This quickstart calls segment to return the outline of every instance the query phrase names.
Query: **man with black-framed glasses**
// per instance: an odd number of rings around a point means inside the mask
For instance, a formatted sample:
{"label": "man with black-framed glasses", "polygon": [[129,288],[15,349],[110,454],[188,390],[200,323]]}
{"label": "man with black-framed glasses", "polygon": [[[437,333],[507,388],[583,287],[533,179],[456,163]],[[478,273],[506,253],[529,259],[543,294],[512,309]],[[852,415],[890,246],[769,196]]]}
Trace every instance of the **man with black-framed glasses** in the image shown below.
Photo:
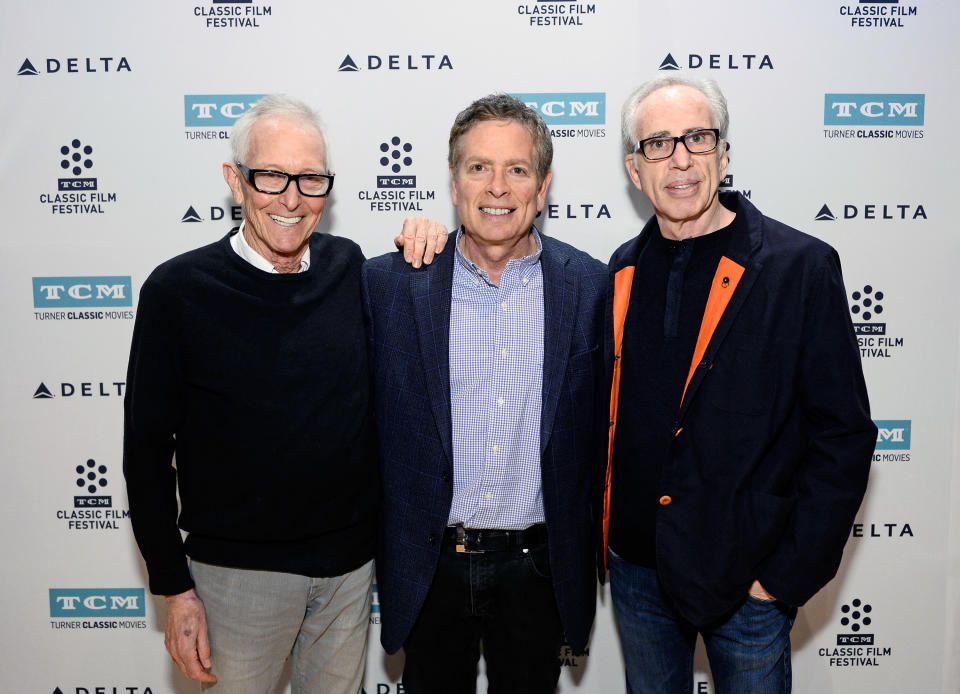
{"label": "man with black-framed glasses", "polygon": [[826,244],[763,215],[740,193],[717,193],[727,167],[727,102],[714,82],[664,76],[641,85],[625,102],[622,121],[627,175],[652,203],[655,213],[639,235],[618,248],[609,263],[614,276],[613,323],[607,353],[611,358],[610,443],[605,479],[604,532],[612,595],[625,661],[628,693],[688,694],[693,689],[693,653],[698,633],[703,635],[717,694],[780,694],[791,691],[790,632],[797,609],[833,577],[864,491],[876,437],[836,252]]}
{"label": "man with black-framed glasses", "polygon": [[[223,164],[223,175],[244,215],[242,226],[221,240],[164,262],[148,277],[141,290],[129,364],[125,405],[124,467],[134,532],[149,573],[150,591],[167,597],[166,646],[180,672],[221,694],[265,694],[273,692],[289,657],[293,694],[357,694],[364,673],[378,504],[377,469],[360,290],[361,249],[352,240],[315,232],[335,180],[328,167],[325,135],[315,112],[298,100],[273,94],[262,99],[236,121],[231,134],[232,161]],[[447,235],[441,227],[430,238],[441,247]]]}

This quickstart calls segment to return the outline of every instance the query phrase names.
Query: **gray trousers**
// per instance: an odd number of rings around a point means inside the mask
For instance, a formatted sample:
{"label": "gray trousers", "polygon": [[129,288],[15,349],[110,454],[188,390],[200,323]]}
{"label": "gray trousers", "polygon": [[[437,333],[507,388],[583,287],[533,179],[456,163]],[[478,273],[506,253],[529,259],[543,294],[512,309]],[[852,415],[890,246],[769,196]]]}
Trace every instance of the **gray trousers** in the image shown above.
{"label": "gray trousers", "polygon": [[358,694],[364,673],[374,567],[372,561],[345,575],[326,578],[313,578],[287,573],[226,568],[192,561],[190,565],[196,592],[204,604],[211,645],[212,670],[219,682],[204,687],[212,694],[271,694],[275,691],[287,658],[291,657],[291,688],[293,694]]}

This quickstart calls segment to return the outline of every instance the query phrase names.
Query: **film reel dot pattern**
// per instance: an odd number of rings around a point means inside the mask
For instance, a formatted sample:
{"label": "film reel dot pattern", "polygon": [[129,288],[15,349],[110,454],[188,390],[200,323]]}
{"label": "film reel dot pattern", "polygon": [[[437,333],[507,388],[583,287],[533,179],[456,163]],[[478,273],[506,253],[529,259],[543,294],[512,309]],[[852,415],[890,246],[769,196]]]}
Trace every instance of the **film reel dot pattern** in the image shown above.
{"label": "film reel dot pattern", "polygon": [[412,165],[413,159],[409,154],[412,150],[412,144],[402,142],[401,137],[395,136],[388,142],[382,142],[380,145],[380,150],[384,155],[379,160],[381,165],[389,168],[394,173],[399,173],[403,167],[408,167]]}
{"label": "film reel dot pattern", "polygon": [[848,627],[854,632],[858,632],[864,627],[869,626],[872,622],[872,618],[869,616],[872,611],[872,606],[859,599],[854,599],[848,604],[842,605],[841,610],[842,616],[840,622],[842,626]]}
{"label": "film reel dot pattern", "polygon": [[77,465],[75,469],[78,476],[76,483],[77,487],[82,488],[86,487],[86,491],[91,494],[95,494],[98,490],[106,487],[108,482],[105,476],[108,467],[104,465],[97,465],[96,461],[92,459],[88,459],[85,465]]}
{"label": "film reel dot pattern", "polygon": [[79,139],[73,139],[69,146],[65,145],[60,148],[60,154],[64,157],[60,163],[61,168],[66,170],[69,169],[74,176],[79,176],[83,173],[84,169],[90,169],[93,165],[92,159],[88,156],[92,154],[93,148],[89,145],[83,145]]}
{"label": "film reel dot pattern", "polygon": [[851,313],[867,322],[883,312],[883,307],[880,302],[884,297],[883,291],[875,291],[871,285],[866,285],[862,290],[853,292],[851,297],[854,303],[851,304]]}

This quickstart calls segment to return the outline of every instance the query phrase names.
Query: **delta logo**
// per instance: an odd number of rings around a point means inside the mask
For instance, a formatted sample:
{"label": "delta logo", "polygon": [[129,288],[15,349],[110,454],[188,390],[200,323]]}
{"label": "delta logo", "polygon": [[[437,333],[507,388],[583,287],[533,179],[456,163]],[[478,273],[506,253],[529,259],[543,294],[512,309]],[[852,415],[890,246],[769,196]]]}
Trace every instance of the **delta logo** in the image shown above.
{"label": "delta logo", "polygon": [[[110,382],[60,382],[59,388],[60,397],[67,399],[78,395],[78,399],[96,397],[123,397],[125,385],[124,381]],[[38,400],[47,400],[56,398],[54,392],[42,381],[34,392],[32,398]]]}
{"label": "delta logo", "polygon": [[680,62],[669,52],[660,63],[658,69],[662,71],[671,71],[680,70],[684,68],[691,69],[726,70],[752,70],[775,69],[770,54],[707,54],[691,53],[681,57]]}
{"label": "delta logo", "polygon": [[365,64],[365,68],[361,68],[351,55],[347,54],[341,61],[337,69],[338,72],[358,72],[364,69],[371,71],[432,71],[453,70],[453,65],[449,55],[443,54],[423,54],[419,55],[409,54],[392,54],[383,56],[370,53],[360,60]]}
{"label": "delta logo", "polygon": [[927,220],[928,216],[923,205],[918,203],[878,203],[860,204],[848,203],[833,206],[840,211],[839,217],[832,209],[825,202],[814,217],[814,221],[861,220],[891,220],[902,221]]}
{"label": "delta logo", "polygon": [[202,216],[194,205],[189,205],[188,207],[180,218],[180,223],[201,223],[207,221],[219,221],[224,219],[239,223],[242,219],[242,207],[237,205],[232,205],[227,207],[216,205],[210,205],[206,210],[208,215],[206,218]]}
{"label": "delta logo", "polygon": [[[39,76],[43,74],[109,73],[128,72],[133,71],[126,57],[122,56],[118,59],[114,57],[93,57],[47,58],[34,62],[29,58],[25,58],[17,71],[17,76]],[[41,68],[35,67],[40,64]]]}
{"label": "delta logo", "polygon": [[57,686],[51,694],[154,694],[154,690],[149,686],[121,685],[117,684],[111,685],[88,685],[62,688]]}

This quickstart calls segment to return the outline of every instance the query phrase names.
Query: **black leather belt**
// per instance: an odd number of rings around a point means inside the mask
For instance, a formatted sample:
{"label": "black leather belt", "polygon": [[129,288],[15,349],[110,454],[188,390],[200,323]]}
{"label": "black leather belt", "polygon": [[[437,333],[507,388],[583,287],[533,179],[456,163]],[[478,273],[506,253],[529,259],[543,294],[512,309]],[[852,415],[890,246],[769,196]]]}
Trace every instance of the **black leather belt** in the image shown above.
{"label": "black leather belt", "polygon": [[546,524],[540,523],[523,530],[473,529],[460,526],[447,527],[444,533],[444,544],[454,545],[459,553],[478,553],[504,551],[519,549],[530,549],[544,544],[547,540],[547,533]]}

